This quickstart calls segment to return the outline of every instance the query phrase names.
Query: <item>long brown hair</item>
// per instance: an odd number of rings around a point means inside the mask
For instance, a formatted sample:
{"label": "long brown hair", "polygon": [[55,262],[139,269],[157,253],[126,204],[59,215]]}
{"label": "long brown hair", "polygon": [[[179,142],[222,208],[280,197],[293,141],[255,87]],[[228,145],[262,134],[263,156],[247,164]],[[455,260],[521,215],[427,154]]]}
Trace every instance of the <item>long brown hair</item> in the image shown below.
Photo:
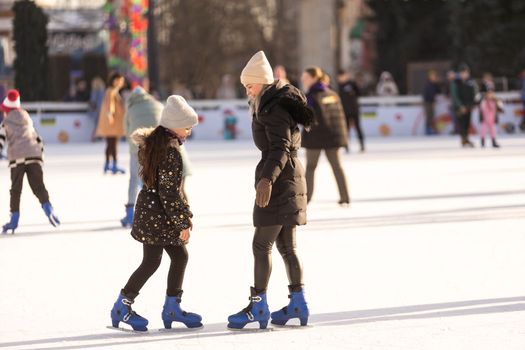
{"label": "long brown hair", "polygon": [[311,66],[313,67],[306,68],[305,71],[308,74],[318,82],[320,82],[327,86],[331,84],[330,83],[331,79],[329,75],[320,68],[316,66]]}
{"label": "long brown hair", "polygon": [[325,75],[325,74],[322,69],[316,66],[312,66],[305,69],[304,71],[313,78],[318,81],[322,81],[322,80]]}
{"label": "long brown hair", "polygon": [[141,166],[139,174],[147,188],[151,188],[155,186],[158,168],[161,163],[165,158],[167,153],[167,148],[170,141],[170,137],[168,132],[163,126],[157,126],[145,139],[145,143],[139,150],[139,162]]}

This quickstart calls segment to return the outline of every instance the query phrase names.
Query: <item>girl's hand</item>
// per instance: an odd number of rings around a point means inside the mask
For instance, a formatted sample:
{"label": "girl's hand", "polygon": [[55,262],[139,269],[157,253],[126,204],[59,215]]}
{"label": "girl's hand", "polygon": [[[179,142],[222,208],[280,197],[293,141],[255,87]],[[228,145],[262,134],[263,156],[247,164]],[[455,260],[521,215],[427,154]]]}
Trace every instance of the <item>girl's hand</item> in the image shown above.
{"label": "girl's hand", "polygon": [[112,113],[108,113],[109,124],[112,125],[114,122],[114,117]]}
{"label": "girl's hand", "polygon": [[186,242],[189,241],[190,235],[190,228],[189,228],[182,230],[180,234],[180,239]]}

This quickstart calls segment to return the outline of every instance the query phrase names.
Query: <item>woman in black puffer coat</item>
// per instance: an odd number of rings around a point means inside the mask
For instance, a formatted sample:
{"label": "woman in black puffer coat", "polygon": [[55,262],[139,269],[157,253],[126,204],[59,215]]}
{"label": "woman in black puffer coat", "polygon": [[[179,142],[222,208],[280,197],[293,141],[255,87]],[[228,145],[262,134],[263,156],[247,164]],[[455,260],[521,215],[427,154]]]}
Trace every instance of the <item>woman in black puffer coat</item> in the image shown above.
{"label": "woman in black puffer coat", "polygon": [[303,133],[303,140],[302,145],[306,150],[307,163],[306,174],[308,193],[308,202],[312,199],[314,188],[314,175],[321,152],[324,151],[331,166],[338,186],[340,197],[339,204],[343,206],[349,205],[350,201],[346,179],[339,155],[339,148],[348,146],[348,131],[342,105],[339,96],[322,81],[325,75],[320,68],[315,67],[305,69],[302,75],[302,80],[303,86],[307,91],[307,97],[309,106],[314,109],[314,124],[309,133]]}
{"label": "woman in black puffer coat", "polygon": [[[271,316],[272,323],[283,325],[291,318],[299,318],[302,325],[307,325],[308,309],[304,300],[302,268],[296,252],[296,226],[306,224],[306,184],[303,167],[297,155],[301,141],[300,124],[308,128],[313,118],[313,112],[308,108],[306,98],[299,90],[292,86],[279,81],[274,82],[271,66],[262,51],[254,55],[241,74],[241,80],[249,96],[252,115],[252,130],[254,143],[261,152],[261,159],[256,167],[255,176],[256,197],[253,215],[255,230],[252,247],[255,261],[254,272],[255,283],[251,290],[250,303],[248,307],[228,318],[230,328],[240,329],[250,322],[259,322],[261,328],[265,328]],[[270,277],[272,264],[271,255],[272,248],[275,242],[284,261],[288,276],[291,300],[289,305],[270,315],[266,299],[266,291]]]}

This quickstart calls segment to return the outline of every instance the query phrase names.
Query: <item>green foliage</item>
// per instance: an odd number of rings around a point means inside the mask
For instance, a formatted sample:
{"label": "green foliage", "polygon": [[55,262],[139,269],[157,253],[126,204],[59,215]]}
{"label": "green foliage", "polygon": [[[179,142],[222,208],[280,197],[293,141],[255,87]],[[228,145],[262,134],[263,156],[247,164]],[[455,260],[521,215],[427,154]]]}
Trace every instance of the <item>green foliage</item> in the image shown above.
{"label": "green foliage", "polygon": [[456,66],[463,61],[470,66],[474,74],[479,76],[486,70],[496,75],[513,77],[525,67],[525,1],[519,0],[367,0],[367,4],[374,10],[378,28],[376,39],[378,58],[376,65],[377,72],[388,70],[393,73],[402,89],[405,85],[406,65],[412,61],[450,60]]}
{"label": "green foliage", "polygon": [[521,0],[477,0],[475,1],[466,1],[459,3],[451,3],[448,7],[451,14],[452,21],[448,35],[452,38],[451,57],[454,63],[467,62],[475,74],[479,75],[485,71],[489,71],[496,75],[513,77],[525,67],[525,2]]}
{"label": "green foliage", "polygon": [[13,10],[15,14],[13,22],[13,27],[16,57],[14,62],[15,76],[15,86],[20,92],[23,99],[27,101],[43,100],[47,99],[48,65],[47,28],[48,18],[41,8],[36,5],[33,1],[27,0],[19,0],[14,3]]}

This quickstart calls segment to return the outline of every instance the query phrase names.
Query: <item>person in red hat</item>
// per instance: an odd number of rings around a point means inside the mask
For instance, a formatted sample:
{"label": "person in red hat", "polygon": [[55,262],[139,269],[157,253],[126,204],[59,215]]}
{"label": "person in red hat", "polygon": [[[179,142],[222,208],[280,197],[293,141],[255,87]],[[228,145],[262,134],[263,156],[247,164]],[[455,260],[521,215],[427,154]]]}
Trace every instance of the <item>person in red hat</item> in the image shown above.
{"label": "person in red hat", "polygon": [[2,233],[4,234],[11,230],[12,234],[17,229],[20,215],[20,200],[24,176],[27,175],[29,184],[34,194],[39,200],[46,215],[53,226],[57,226],[61,223],[55,214],[52,206],[49,201],[49,195],[43,180],[43,143],[41,139],[34,128],[33,123],[27,111],[21,108],[20,95],[17,90],[9,90],[6,97],[0,106],[5,116],[0,128],[0,155],[4,147],[7,143],[7,156],[11,173],[10,207],[11,215],[11,220],[2,227]]}

